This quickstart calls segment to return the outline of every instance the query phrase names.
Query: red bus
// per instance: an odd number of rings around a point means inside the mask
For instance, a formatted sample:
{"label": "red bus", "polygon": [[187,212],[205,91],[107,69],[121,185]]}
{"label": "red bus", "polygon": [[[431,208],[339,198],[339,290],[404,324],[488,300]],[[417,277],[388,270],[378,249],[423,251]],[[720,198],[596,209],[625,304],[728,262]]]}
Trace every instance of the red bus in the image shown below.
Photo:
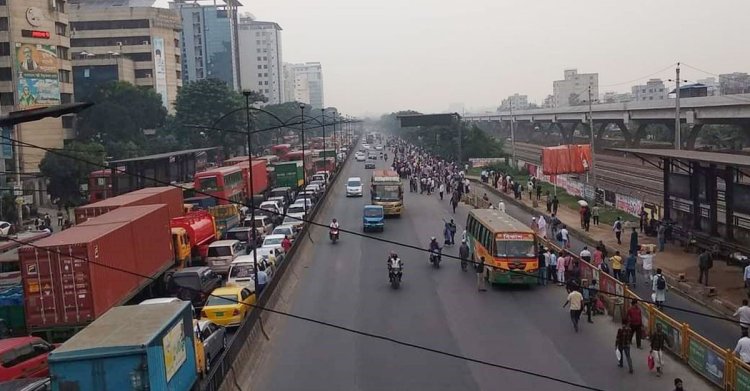
{"label": "red bus", "polygon": [[271,147],[271,152],[272,154],[277,156],[281,159],[283,160],[288,152],[291,148],[291,144],[279,144]]}
{"label": "red bus", "polygon": [[[88,178],[88,199],[90,203],[99,201],[116,196],[113,194],[112,173],[111,169],[103,169],[90,172]],[[120,167],[115,173],[116,177],[120,178],[127,174],[120,171],[125,169]]]}
{"label": "red bus", "polygon": [[244,203],[246,201],[245,186],[245,182],[243,176],[242,168],[237,166],[228,166],[224,167],[219,167],[204,171],[196,174],[194,180],[194,188],[197,195],[202,195],[209,194],[215,198],[218,205],[225,205],[234,202]]}

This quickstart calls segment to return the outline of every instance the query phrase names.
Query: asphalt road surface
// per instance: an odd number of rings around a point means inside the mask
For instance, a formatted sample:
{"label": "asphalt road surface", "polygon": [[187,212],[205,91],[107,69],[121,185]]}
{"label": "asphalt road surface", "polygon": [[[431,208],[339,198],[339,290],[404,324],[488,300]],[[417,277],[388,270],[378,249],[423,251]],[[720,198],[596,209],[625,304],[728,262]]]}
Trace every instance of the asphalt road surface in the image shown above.
{"label": "asphalt road surface", "polygon": [[[596,317],[593,326],[583,320],[580,333],[574,333],[566,310],[561,308],[566,296],[564,289],[554,286],[545,287],[493,288],[484,293],[477,292],[475,273],[461,271],[457,261],[445,257],[439,271],[427,263],[428,254],[344,232],[335,246],[327,239],[327,230],[320,228],[312,232],[315,244],[302,249],[312,262],[299,275],[300,280],[289,299],[291,313],[428,347],[608,390],[644,388],[643,378],[618,371],[615,363],[613,329],[597,323],[611,323],[610,318]],[[252,389],[267,390],[571,390],[580,388],[525,374],[448,357],[295,319],[281,317],[268,345],[268,353],[253,371]],[[441,202],[438,197],[409,193],[406,185],[404,216],[387,220],[384,232],[369,235],[426,247],[431,236],[442,238],[443,219],[455,218],[460,233],[463,229],[468,209],[461,205],[454,218],[447,199]],[[329,207],[318,215],[318,222],[327,222],[335,216],[343,229],[361,232],[362,208],[368,201],[367,192],[364,198],[346,198],[341,180],[330,196]],[[388,283],[385,259],[393,248],[405,262],[404,279],[400,289],[394,291]],[[342,177],[359,176],[367,183],[371,170],[365,170],[363,163],[352,160],[344,170]],[[645,372],[645,350],[632,353],[636,367]],[[457,255],[457,247],[445,249],[445,253]],[[377,168],[385,167],[386,163],[380,160]]]}

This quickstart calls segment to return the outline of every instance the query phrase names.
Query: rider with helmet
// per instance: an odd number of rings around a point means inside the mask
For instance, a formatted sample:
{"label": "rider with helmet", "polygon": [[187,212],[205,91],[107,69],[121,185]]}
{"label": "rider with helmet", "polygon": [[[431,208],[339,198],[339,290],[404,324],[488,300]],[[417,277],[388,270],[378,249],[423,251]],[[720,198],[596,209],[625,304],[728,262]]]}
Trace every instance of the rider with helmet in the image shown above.
{"label": "rider with helmet", "polygon": [[336,218],[333,218],[332,221],[329,226],[329,235],[332,241],[334,239],[334,235],[338,240],[339,230],[339,225]]}
{"label": "rider with helmet", "polygon": [[391,251],[391,252],[387,260],[388,273],[389,281],[392,280],[395,273],[401,273],[403,268],[403,264],[401,260],[398,256],[395,251]]}

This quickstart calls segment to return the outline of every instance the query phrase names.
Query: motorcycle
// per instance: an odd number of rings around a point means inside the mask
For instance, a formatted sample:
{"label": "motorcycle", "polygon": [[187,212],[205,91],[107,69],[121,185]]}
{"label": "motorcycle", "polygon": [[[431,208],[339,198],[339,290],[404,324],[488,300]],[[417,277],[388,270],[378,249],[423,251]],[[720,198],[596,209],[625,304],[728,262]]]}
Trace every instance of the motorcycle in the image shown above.
{"label": "motorcycle", "polygon": [[397,289],[399,288],[402,277],[402,268],[389,268],[389,278],[391,285],[393,289]]}
{"label": "motorcycle", "polygon": [[441,250],[443,249],[439,249],[436,251],[432,251],[430,255],[430,263],[434,266],[432,267],[440,269],[441,254]]}
{"label": "motorcycle", "polygon": [[329,232],[329,237],[334,245],[339,238],[339,230],[337,229],[331,229]]}

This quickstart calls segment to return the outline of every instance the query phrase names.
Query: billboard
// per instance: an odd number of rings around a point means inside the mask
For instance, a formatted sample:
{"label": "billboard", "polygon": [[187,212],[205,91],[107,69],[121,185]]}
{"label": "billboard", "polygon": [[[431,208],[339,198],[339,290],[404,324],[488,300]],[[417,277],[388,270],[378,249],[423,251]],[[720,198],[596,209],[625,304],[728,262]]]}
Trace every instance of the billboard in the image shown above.
{"label": "billboard", "polygon": [[60,91],[58,75],[58,63],[57,50],[54,45],[16,43],[16,59],[18,106],[23,109],[60,104]]}
{"label": "billboard", "polygon": [[166,69],[164,39],[160,37],[155,37],[153,40],[153,50],[155,81],[156,81],[155,90],[161,95],[163,106],[169,109],[168,103]]}
{"label": "billboard", "polygon": [[185,361],[187,356],[185,344],[185,335],[183,322],[177,322],[163,338],[162,341],[166,379],[169,381]]}

